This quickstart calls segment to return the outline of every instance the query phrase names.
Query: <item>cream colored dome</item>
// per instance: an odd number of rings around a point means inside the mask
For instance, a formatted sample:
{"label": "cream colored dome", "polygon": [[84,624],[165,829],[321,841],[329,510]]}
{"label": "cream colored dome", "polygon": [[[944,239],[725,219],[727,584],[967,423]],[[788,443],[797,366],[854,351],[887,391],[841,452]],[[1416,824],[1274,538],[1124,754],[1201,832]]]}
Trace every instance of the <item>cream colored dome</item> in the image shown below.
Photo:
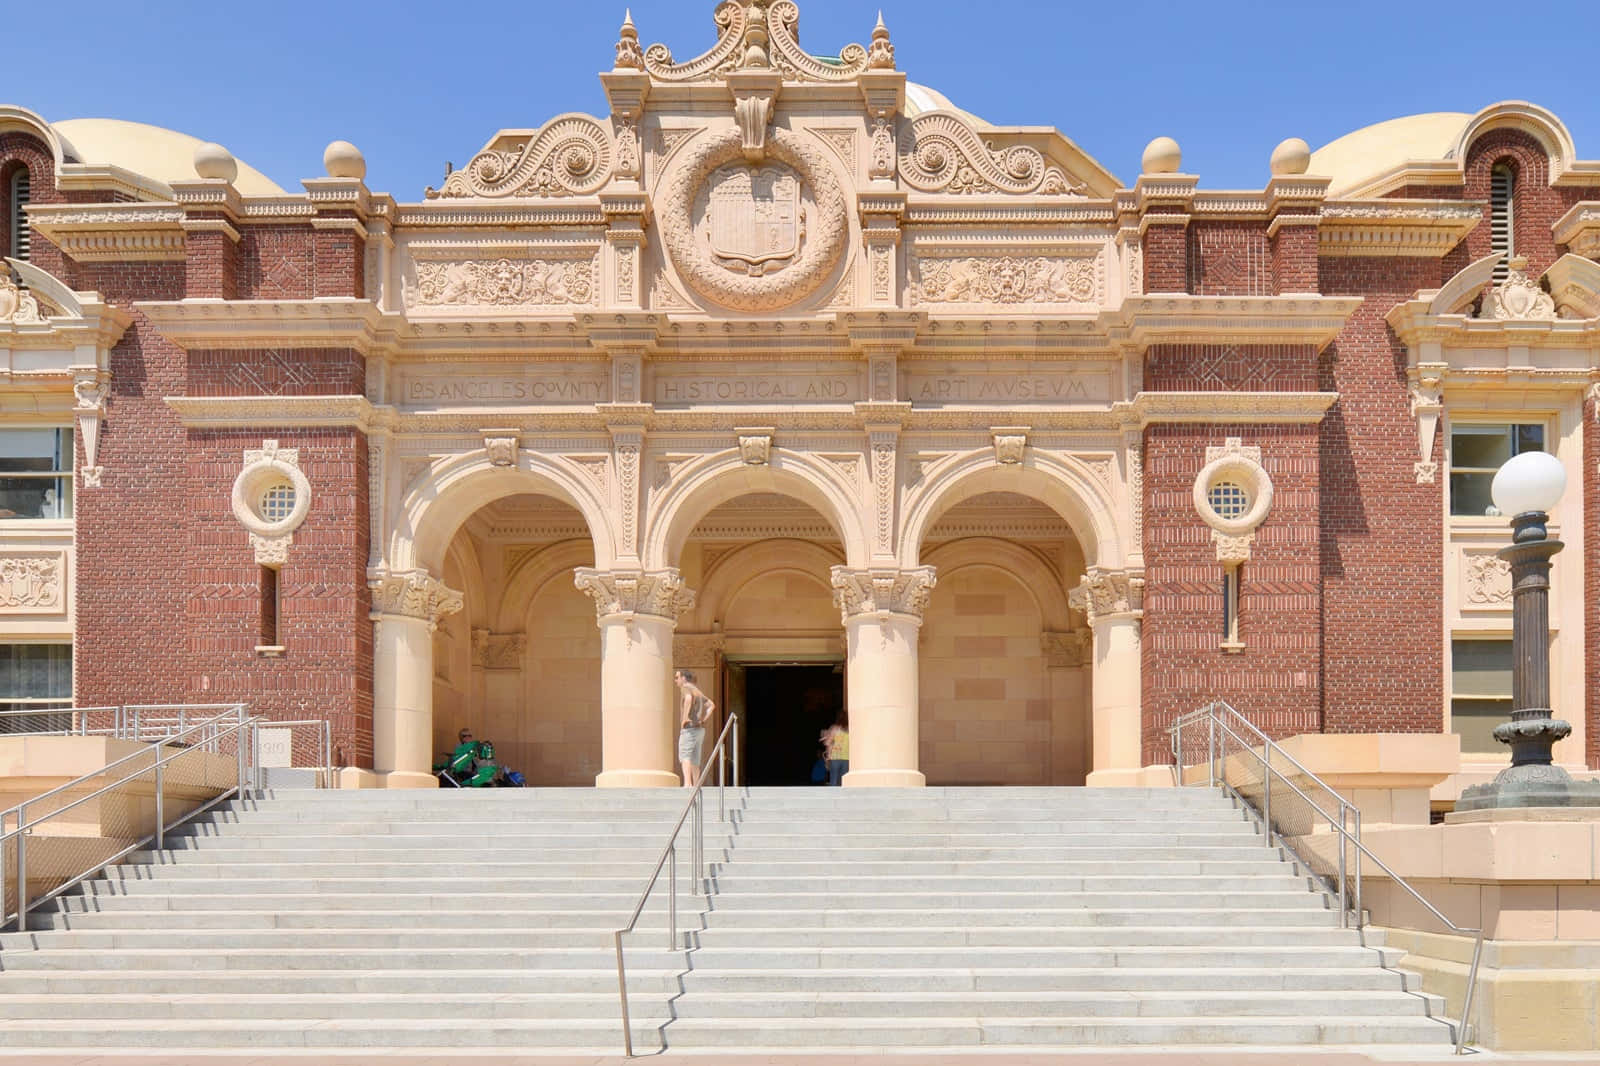
{"label": "cream colored dome", "polygon": [[949,100],[945,95],[930,87],[909,81],[906,86],[906,101],[905,114],[912,119],[920,114],[933,111],[943,111],[952,112],[963,118],[973,125],[980,128],[991,127],[991,123],[959,107]]}
{"label": "cream colored dome", "polygon": [[1422,114],[1387,120],[1346,134],[1312,153],[1308,169],[1311,175],[1331,177],[1330,195],[1336,197],[1410,161],[1445,159],[1473,116],[1465,113],[1443,112]]}
{"label": "cream colored dome", "polygon": [[[50,124],[80,163],[116,166],[167,185],[177,181],[195,181],[195,152],[205,143],[196,137],[160,127],[115,119],[72,119]],[[280,196],[286,192],[264,175],[240,160],[234,185],[243,195]]]}

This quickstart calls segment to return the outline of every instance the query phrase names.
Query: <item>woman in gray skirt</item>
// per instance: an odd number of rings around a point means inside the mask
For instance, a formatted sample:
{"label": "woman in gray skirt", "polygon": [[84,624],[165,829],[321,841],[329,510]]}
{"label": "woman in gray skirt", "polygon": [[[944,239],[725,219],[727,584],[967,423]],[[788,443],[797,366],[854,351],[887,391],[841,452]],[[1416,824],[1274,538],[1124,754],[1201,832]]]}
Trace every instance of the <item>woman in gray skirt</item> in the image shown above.
{"label": "woman in gray skirt", "polygon": [[698,776],[703,753],[706,724],[715,708],[715,704],[698,688],[693,671],[679,670],[674,673],[674,681],[680,692],[680,732],[678,738],[678,753],[685,787],[692,787],[698,783]]}

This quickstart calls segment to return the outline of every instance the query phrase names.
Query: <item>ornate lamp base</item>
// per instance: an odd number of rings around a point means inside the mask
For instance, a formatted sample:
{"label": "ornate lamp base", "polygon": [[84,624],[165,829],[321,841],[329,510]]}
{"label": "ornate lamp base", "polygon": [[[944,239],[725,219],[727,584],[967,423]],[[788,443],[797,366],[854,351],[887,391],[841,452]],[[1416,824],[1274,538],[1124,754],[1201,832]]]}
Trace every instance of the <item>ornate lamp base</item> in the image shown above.
{"label": "ornate lamp base", "polygon": [[1572,732],[1568,722],[1550,717],[1546,709],[1515,712],[1512,720],[1495,728],[1495,738],[1512,747],[1513,765],[1500,772],[1491,783],[1473,786],[1464,791],[1455,809],[1460,812],[1490,809],[1543,807],[1600,807],[1600,781],[1581,782],[1573,780],[1566,770],[1550,762],[1551,745]]}

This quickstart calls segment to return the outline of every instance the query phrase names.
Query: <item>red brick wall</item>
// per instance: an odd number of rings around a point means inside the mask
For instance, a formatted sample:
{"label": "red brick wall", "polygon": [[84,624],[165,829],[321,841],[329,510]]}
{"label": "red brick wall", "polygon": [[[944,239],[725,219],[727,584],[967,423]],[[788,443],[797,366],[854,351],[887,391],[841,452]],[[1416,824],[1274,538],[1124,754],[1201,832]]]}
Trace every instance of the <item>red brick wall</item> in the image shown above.
{"label": "red brick wall", "polygon": [[[192,557],[202,563],[188,574],[184,620],[188,655],[188,689],[195,700],[248,701],[253,711],[280,719],[329,718],[340,765],[371,766],[372,627],[365,573],[368,552],[367,453],[365,436],[354,430],[197,430],[188,434],[185,524]],[[265,434],[272,434],[284,448],[298,448],[298,460],[312,487],[311,508],[279,572],[278,641],[288,649],[282,658],[259,658],[262,577],[247,536],[230,509],[230,491],[246,450],[259,448]]]}
{"label": "red brick wall", "polygon": [[[1278,737],[1321,730],[1321,612],[1318,528],[1320,507],[1318,430],[1316,426],[1204,425],[1156,425],[1146,429],[1144,469],[1146,582],[1142,644],[1143,761],[1147,764],[1169,761],[1167,729],[1174,718],[1217,698],[1227,699],[1261,728]],[[1205,464],[1207,446],[1222,446],[1230,435],[1262,450],[1262,464],[1275,486],[1271,512],[1255,534],[1250,560],[1242,565],[1239,633],[1246,649],[1235,654],[1221,651],[1223,566],[1217,559],[1210,531],[1191,502],[1194,480]]]}
{"label": "red brick wall", "polygon": [[1156,224],[1157,212],[1151,212],[1151,222],[1142,237],[1143,287],[1145,293],[1183,293],[1188,291],[1187,246],[1186,228],[1184,224]]}
{"label": "red brick wall", "polygon": [[1214,221],[1193,223],[1188,230],[1188,267],[1187,290],[1190,294],[1242,296],[1271,295],[1274,291],[1274,261],[1263,222]]}
{"label": "red brick wall", "polygon": [[324,228],[316,231],[314,241],[315,263],[315,290],[318,297],[361,297],[364,293],[364,242],[355,231],[342,228]]}
{"label": "red brick wall", "polygon": [[246,226],[241,229],[239,295],[243,299],[309,299],[316,295],[316,276],[315,231],[308,225],[286,225],[271,224]]}
{"label": "red brick wall", "polygon": [[1237,345],[1227,346],[1151,345],[1145,354],[1144,389],[1152,391],[1316,391],[1319,381],[1317,355],[1311,345]]}
{"label": "red brick wall", "polygon": [[1281,226],[1270,242],[1273,261],[1275,295],[1319,292],[1318,257],[1319,236],[1317,227],[1313,225],[1286,224]]}
{"label": "red brick wall", "polygon": [[1366,296],[1335,343],[1322,354],[1321,388],[1341,397],[1323,420],[1321,436],[1322,544],[1324,631],[1324,724],[1328,732],[1438,732],[1443,724],[1443,503],[1442,442],[1436,441],[1432,457],[1442,465],[1436,484],[1417,484],[1413,464],[1420,458],[1406,377],[1407,351],[1385,322],[1384,314],[1419,290],[1440,285],[1439,264],[1431,259],[1325,258],[1319,266],[1324,294]]}
{"label": "red brick wall", "polygon": [[326,395],[362,395],[365,389],[365,362],[360,353],[349,349],[285,349],[262,350],[190,351],[187,357],[188,395],[200,396],[284,395],[289,396]]}

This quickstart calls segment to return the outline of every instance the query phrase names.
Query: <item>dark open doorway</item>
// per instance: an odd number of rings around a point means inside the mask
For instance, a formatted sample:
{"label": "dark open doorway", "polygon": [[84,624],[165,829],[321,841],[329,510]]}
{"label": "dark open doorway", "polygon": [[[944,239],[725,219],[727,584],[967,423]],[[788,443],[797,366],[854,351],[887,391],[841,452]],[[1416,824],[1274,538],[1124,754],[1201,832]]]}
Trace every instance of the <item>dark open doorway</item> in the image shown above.
{"label": "dark open doorway", "polygon": [[834,721],[844,704],[843,671],[835,664],[801,665],[749,664],[744,667],[744,723],[746,727],[744,775],[750,786],[804,786],[812,784],[811,772],[818,755],[818,735]]}

